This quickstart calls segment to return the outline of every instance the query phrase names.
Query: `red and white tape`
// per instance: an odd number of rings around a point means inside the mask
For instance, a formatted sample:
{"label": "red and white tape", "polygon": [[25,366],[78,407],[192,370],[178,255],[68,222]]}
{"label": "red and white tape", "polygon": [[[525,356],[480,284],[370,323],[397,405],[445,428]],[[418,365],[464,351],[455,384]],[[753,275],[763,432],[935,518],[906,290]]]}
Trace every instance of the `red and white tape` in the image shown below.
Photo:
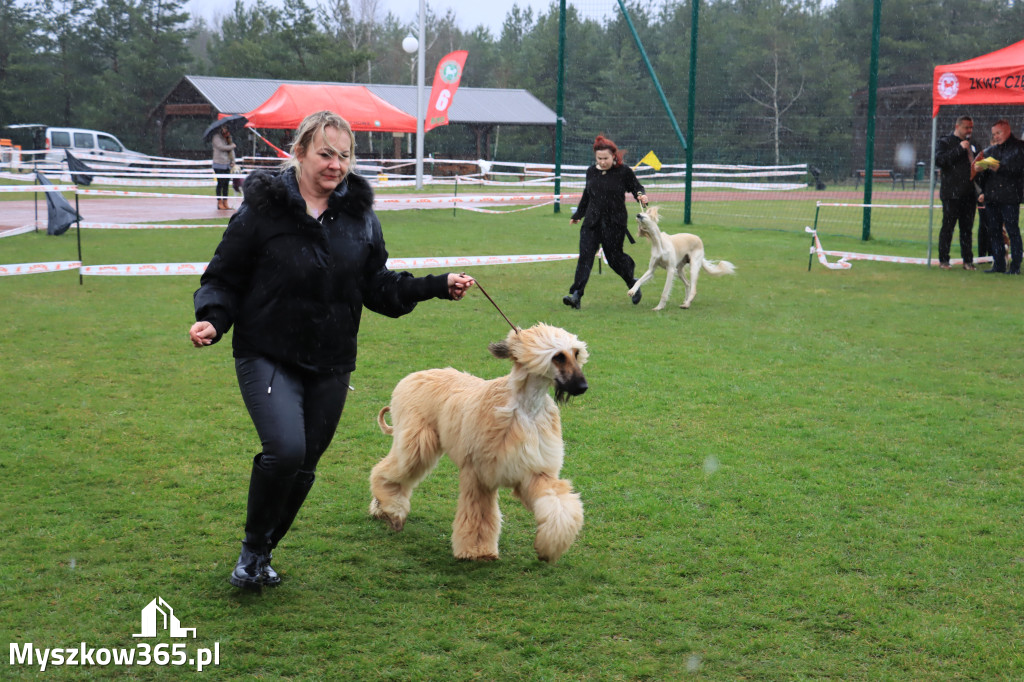
{"label": "red and white tape", "polygon": [[0,265],[0,276],[21,275],[30,274],[47,273],[74,269],[80,267],[80,262],[76,261],[58,261],[56,262],[24,263],[20,264],[10,264]]}
{"label": "red and white tape", "polygon": [[225,225],[223,223],[211,224],[138,224],[116,223],[81,222],[80,227],[85,229],[137,230],[160,229],[180,229],[213,228],[224,229]]}
{"label": "red and white tape", "polygon": [[[827,268],[835,270],[842,269],[850,269],[853,265],[848,261],[855,260],[872,261],[904,264],[927,265],[939,262],[934,259],[910,257],[904,257],[841,251],[824,250],[817,233],[812,227],[806,226],[805,231],[813,236],[813,244],[810,248],[810,255],[816,255],[820,263]],[[980,257],[973,260],[977,263],[983,263],[992,262],[992,257]],[[963,259],[952,259],[948,262],[952,265],[959,265],[963,264]],[[839,258],[838,262],[832,263],[828,262],[827,256]]]}
{"label": "red and white tape", "polygon": [[138,264],[117,264],[80,266],[80,275],[107,276],[152,276],[175,275],[195,275],[202,274],[205,270],[208,263],[203,262],[199,263],[160,263]]}
{"label": "red and white tape", "polygon": [[[165,263],[82,265],[74,260],[65,262],[0,265],[0,275],[30,274],[78,268],[82,276],[140,276],[199,275],[205,271],[207,263]],[[519,264],[571,260],[578,258],[578,254],[536,254],[532,255],[465,256],[409,258],[389,258],[386,264],[389,269],[404,270],[435,268],[451,268],[458,269],[491,265]]]}
{"label": "red and white tape", "polygon": [[16,193],[39,192],[74,192],[78,190],[77,185],[22,185],[0,186],[0,193]]}
{"label": "red and white tape", "polygon": [[[471,195],[440,197],[383,197],[379,195],[375,197],[375,203],[380,204],[398,203],[403,204],[436,204],[449,205],[455,203],[495,203],[529,201],[545,201],[553,204],[557,197],[550,194],[542,195]],[[562,201],[573,198],[579,198],[581,194],[564,194],[559,196]]]}

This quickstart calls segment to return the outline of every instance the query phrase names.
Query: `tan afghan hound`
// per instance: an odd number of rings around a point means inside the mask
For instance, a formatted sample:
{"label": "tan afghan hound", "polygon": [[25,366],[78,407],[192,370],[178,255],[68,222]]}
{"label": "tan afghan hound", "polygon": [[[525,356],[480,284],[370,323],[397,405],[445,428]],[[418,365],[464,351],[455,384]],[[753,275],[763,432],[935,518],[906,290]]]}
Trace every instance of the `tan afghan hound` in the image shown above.
{"label": "tan afghan hound", "polygon": [[[571,546],[583,524],[583,507],[569,480],[559,480],[564,454],[558,403],[585,392],[588,386],[581,369],[588,356],[586,344],[565,330],[542,323],[525,330],[512,330],[503,341],[488,345],[493,356],[512,360],[512,373],[489,381],[449,368],[420,371],[406,376],[396,385],[390,405],[381,409],[377,420],[383,432],[394,436],[389,454],[372,469],[370,515],[388,521],[392,529],[401,531],[410,511],[410,498],[415,487],[432,471],[444,452],[459,468],[459,495],[452,537],[453,554],[457,559],[497,560],[501,515],[498,504],[498,488],[507,486],[533,512],[537,525],[534,547],[540,560],[554,562]],[[384,415],[390,411],[393,426],[388,426]],[[548,394],[554,384],[555,400]]]}

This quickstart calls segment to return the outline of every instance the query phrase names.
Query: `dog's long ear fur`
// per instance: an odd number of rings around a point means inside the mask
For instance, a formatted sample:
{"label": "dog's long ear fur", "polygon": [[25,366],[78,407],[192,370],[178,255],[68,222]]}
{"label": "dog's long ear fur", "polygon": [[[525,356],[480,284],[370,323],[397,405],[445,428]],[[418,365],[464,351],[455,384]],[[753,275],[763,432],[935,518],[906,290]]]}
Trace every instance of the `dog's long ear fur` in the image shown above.
{"label": "dog's long ear fur", "polygon": [[495,357],[501,359],[507,359],[512,357],[512,353],[507,340],[503,340],[503,341],[491,343],[488,347],[489,352]]}
{"label": "dog's long ear fur", "polygon": [[518,335],[521,329],[515,328],[502,341],[489,344],[488,349],[493,356],[500,359],[511,359],[515,361],[515,353],[514,346],[518,346]]}

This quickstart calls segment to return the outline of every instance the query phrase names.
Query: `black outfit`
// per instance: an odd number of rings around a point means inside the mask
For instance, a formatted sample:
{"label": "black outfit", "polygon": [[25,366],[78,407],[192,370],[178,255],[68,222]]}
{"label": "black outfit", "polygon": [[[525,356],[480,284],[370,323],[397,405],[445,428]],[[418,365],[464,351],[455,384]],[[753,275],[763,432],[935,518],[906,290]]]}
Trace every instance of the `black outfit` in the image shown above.
{"label": "black outfit", "polygon": [[358,328],[363,307],[394,318],[411,312],[420,300],[450,297],[446,275],[419,277],[386,269],[387,254],[380,224],[372,209],[373,193],[366,180],[350,174],[329,198],[327,210],[317,220],[307,213],[293,169],[278,173],[256,172],[244,184],[244,202],[232,217],[194,295],[197,321],[209,321],[217,331],[216,342],[234,325],[232,343],[240,391],[262,443],[262,452],[253,458],[243,550],[230,582],[238,586],[256,588],[280,581],[269,564],[271,551],[286,533],[314,482],[317,463],[331,442],[344,407],[351,372],[355,369]]}
{"label": "black outfit", "polygon": [[[985,158],[997,158],[1001,162],[997,170],[985,170],[976,177],[984,194],[993,265],[991,272],[1006,272],[1019,275],[1022,259],[1022,244],[1019,223],[1020,206],[1024,193],[1024,142],[1011,135],[1007,140],[984,150]],[[1007,268],[1003,232],[1004,228],[1010,241],[1010,262]]]}
{"label": "black outfit", "polygon": [[971,171],[976,149],[972,144],[969,150],[962,147],[963,139],[951,133],[939,139],[936,144],[935,157],[936,166],[941,169],[941,182],[940,197],[943,208],[942,224],[939,235],[938,254],[940,263],[949,265],[953,229],[959,222],[960,251],[965,265],[973,263],[972,242],[972,232],[977,204],[977,198],[971,176]]}
{"label": "black outfit", "polygon": [[599,170],[595,164],[587,169],[585,186],[581,200],[571,220],[583,219],[580,235],[579,257],[574,280],[569,293],[578,299],[583,296],[598,250],[601,246],[611,268],[631,287],[635,282],[634,272],[635,264],[631,257],[623,251],[623,243],[627,233],[628,218],[624,197],[628,192],[636,198],[646,192],[629,166],[616,164],[606,171]]}

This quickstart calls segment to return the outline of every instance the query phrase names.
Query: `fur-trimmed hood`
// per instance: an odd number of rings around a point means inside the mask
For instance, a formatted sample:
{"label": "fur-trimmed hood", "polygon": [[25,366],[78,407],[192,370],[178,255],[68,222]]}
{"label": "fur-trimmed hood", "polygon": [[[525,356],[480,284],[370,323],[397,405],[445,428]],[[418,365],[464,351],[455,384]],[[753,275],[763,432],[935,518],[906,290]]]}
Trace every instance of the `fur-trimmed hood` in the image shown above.
{"label": "fur-trimmed hood", "polygon": [[[244,197],[246,202],[261,212],[295,212],[306,213],[306,204],[299,191],[298,184],[294,169],[289,168],[284,170],[274,171],[255,171],[247,177],[243,186]],[[373,190],[367,181],[357,174],[349,173],[328,199],[328,209],[343,211],[351,215],[361,215],[372,208],[374,197]]]}

